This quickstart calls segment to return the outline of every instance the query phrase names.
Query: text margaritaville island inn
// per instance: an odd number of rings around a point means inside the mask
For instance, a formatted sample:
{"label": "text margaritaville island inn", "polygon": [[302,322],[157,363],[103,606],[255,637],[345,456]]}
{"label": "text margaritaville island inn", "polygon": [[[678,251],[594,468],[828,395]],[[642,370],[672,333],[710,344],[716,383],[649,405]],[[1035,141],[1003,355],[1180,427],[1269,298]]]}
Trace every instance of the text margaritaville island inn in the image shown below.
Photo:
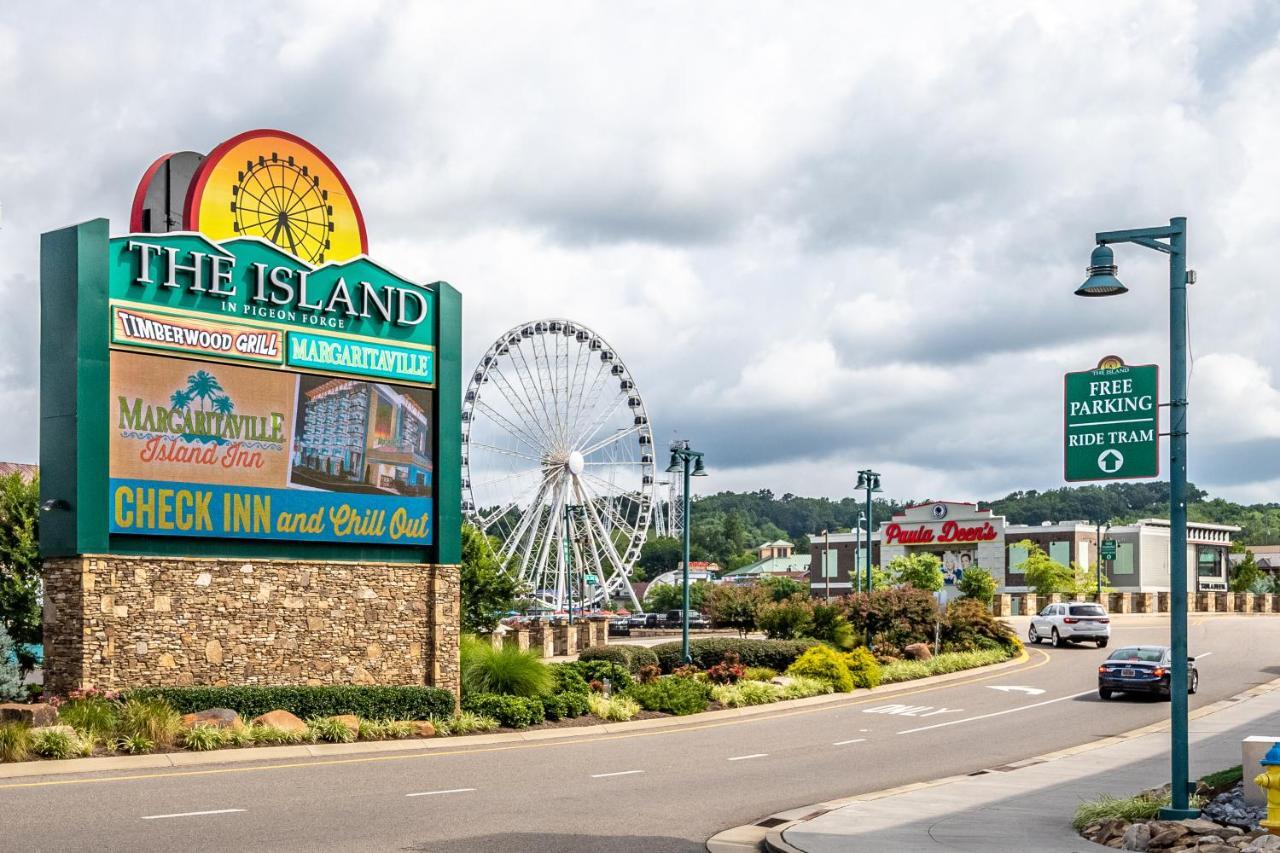
{"label": "text margaritaville island inn", "polygon": [[364,220],[354,193],[333,162],[307,141],[279,130],[242,133],[204,154],[185,152],[161,157],[146,171],[134,197],[129,233],[113,238],[101,218],[42,236],[41,553],[45,559],[47,688],[55,694],[78,688],[197,684],[432,684],[457,692],[460,523],[461,297],[447,282],[417,283],[370,259]]}

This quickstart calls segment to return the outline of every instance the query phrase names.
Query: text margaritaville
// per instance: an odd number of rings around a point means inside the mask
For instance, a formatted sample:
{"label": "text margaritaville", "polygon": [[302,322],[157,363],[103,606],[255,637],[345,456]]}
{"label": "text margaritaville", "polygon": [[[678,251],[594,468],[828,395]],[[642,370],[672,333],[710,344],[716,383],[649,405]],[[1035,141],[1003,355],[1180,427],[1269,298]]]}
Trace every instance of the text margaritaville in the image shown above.
{"label": "text margaritaville", "polygon": [[150,405],[136,397],[131,403],[123,396],[118,396],[119,411],[118,428],[122,431],[168,434],[178,436],[239,441],[254,441],[277,444],[283,443],[285,415],[277,412],[262,416],[193,410]]}

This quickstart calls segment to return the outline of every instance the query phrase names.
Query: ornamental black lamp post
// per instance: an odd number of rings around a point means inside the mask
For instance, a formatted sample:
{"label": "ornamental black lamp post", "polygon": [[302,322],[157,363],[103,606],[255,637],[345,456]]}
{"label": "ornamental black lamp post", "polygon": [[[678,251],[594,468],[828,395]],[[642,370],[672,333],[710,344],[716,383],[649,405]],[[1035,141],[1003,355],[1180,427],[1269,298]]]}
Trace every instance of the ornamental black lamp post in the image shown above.
{"label": "ornamental black lamp post", "polygon": [[858,472],[858,479],[855,489],[865,489],[865,533],[866,537],[865,552],[865,592],[872,592],[872,545],[871,541],[873,520],[872,497],[873,492],[881,492],[880,474],[869,469],[863,469]]}
{"label": "ornamental black lamp post", "polygon": [[703,460],[703,453],[691,449],[687,440],[674,442],[671,448],[670,466],[665,470],[669,473],[683,472],[683,569],[682,573],[683,593],[682,628],[682,659],[685,664],[692,662],[689,646],[689,622],[690,592],[689,577],[691,520],[690,513],[690,476],[701,477],[707,475]]}
{"label": "ornamental black lamp post", "polygon": [[1187,607],[1187,518],[1186,497],[1187,475],[1187,286],[1194,281],[1194,273],[1188,273],[1186,262],[1186,217],[1174,217],[1167,226],[1096,233],[1087,279],[1075,292],[1078,296],[1097,297],[1120,295],[1128,290],[1116,277],[1117,269],[1110,244],[1134,243],[1169,255],[1170,423],[1169,441],[1171,554],[1170,602],[1172,663],[1171,682],[1171,807],[1159,810],[1161,819],[1171,820],[1197,817],[1198,811],[1189,807],[1188,708]]}

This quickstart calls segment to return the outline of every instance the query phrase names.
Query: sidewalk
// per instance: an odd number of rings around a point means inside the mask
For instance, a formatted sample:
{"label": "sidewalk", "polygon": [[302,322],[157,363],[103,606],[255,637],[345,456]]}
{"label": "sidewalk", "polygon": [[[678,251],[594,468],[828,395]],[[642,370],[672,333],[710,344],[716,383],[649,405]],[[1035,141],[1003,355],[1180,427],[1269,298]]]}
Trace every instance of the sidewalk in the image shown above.
{"label": "sidewalk", "polygon": [[[1125,797],[1169,781],[1167,722],[973,776],[954,777],[792,810],[756,824],[768,826],[765,850],[811,853],[845,853],[849,851],[944,852],[1036,851],[1076,853],[1107,850],[1083,839],[1069,825],[1078,803],[1105,793]],[[1190,723],[1190,758],[1193,779],[1240,763],[1242,738],[1251,735],[1280,733],[1280,686],[1280,679],[1196,711]],[[735,849],[749,849],[747,826],[725,833],[724,841],[741,838]]]}

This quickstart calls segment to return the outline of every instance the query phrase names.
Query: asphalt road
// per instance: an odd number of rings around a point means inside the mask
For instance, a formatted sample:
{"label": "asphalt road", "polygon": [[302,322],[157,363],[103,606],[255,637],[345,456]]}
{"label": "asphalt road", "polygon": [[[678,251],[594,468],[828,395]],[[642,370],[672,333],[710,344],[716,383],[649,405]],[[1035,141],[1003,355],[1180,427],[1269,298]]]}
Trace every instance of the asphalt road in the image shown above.
{"label": "asphalt road", "polygon": [[[1059,649],[1032,645],[1025,665],[895,694],[857,693],[847,703],[668,731],[647,731],[575,741],[460,748],[455,752],[226,765],[202,769],[0,780],[0,851],[132,850],[137,851],[305,850],[380,851],[701,851],[706,838],[727,827],[752,822],[771,813],[845,795],[989,768],[1153,723],[1167,716],[1168,703],[1143,698],[1100,701],[1096,693],[1096,664],[1107,654],[1090,646]],[[1196,616],[1191,623],[1191,653],[1200,656],[1201,689],[1191,706],[1209,703],[1280,676],[1280,618],[1239,616]],[[1116,617],[1111,650],[1123,643],[1163,642],[1168,622],[1144,617]],[[1012,620],[1023,634],[1026,620]]]}

